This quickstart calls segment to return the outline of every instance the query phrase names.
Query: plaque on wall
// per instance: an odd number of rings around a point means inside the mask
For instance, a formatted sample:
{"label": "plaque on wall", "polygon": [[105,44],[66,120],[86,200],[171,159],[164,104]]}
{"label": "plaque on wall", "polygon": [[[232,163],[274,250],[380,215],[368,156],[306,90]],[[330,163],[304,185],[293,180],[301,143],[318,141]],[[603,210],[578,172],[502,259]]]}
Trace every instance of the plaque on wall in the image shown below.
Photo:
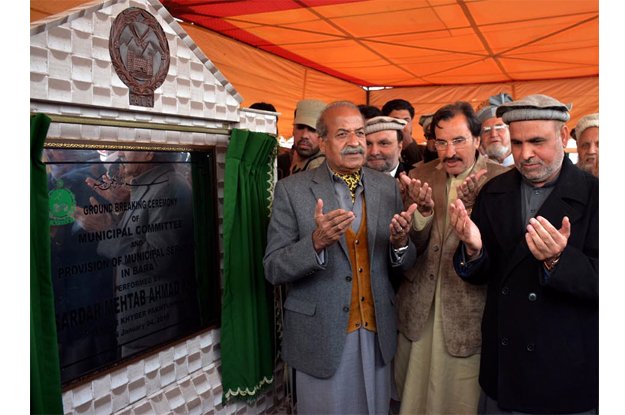
{"label": "plaque on wall", "polygon": [[[218,257],[214,211],[214,184],[207,187],[206,172],[211,170],[207,153],[135,151],[74,150],[49,148],[43,151],[48,170],[51,249],[51,272],[54,292],[62,381],[67,382],[95,370],[195,332],[216,321],[218,306]],[[199,173],[203,180],[193,180]]]}

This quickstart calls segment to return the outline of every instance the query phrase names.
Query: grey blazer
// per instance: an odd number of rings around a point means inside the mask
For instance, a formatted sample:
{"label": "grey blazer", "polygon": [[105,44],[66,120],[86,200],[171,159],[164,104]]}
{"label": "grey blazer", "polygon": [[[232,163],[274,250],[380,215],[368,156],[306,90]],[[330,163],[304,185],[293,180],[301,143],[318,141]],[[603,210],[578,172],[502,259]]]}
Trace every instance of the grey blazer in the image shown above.
{"label": "grey blazer", "polygon": [[[284,305],[284,329],[282,343],[282,357],[292,367],[316,377],[323,378],[332,377],[339,365],[346,337],[352,284],[352,272],[344,235],[339,242],[325,249],[325,265],[319,265],[312,242],[312,233],[316,227],[314,212],[317,199],[324,200],[324,214],[339,207],[335,194],[333,181],[326,163],[315,169],[295,174],[277,182],[275,190],[272,214],[268,229],[268,241],[264,259],[265,276],[273,285],[287,283],[287,295]],[[378,343],[385,363],[390,363],[396,350],[396,312],[394,306],[395,296],[390,280],[391,258],[389,225],[394,214],[402,211],[403,207],[399,189],[394,179],[388,175],[363,167],[364,196],[366,201],[372,293],[375,307]],[[397,267],[408,270],[416,260],[416,249],[412,242]]]}

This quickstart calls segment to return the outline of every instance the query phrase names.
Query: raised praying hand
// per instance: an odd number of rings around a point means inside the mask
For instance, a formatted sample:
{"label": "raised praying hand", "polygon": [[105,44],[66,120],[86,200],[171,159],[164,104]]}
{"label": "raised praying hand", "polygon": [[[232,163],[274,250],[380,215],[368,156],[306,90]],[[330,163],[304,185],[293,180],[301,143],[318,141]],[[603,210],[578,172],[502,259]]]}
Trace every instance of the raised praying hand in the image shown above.
{"label": "raised praying hand", "polygon": [[486,169],[483,169],[478,172],[471,174],[465,178],[465,180],[461,184],[456,187],[458,199],[462,200],[463,203],[466,209],[471,209],[475,202],[480,186],[480,182],[483,177],[485,179],[482,182],[486,180]]}
{"label": "raised praying hand", "polygon": [[400,186],[404,195],[404,203],[406,207],[413,203],[417,205],[417,209],[422,216],[427,217],[433,213],[434,207],[434,202],[432,198],[432,189],[427,182],[422,183],[419,179],[410,178],[405,174],[401,173],[399,178]]}

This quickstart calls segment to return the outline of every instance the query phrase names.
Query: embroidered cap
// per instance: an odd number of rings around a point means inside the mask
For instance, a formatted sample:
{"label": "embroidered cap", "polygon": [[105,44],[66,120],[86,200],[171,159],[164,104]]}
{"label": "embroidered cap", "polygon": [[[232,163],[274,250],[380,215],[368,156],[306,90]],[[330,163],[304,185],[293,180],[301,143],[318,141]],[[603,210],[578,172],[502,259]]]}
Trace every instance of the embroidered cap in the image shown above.
{"label": "embroidered cap", "polygon": [[381,131],[390,130],[403,130],[407,123],[405,120],[403,120],[387,116],[377,116],[366,121],[365,134],[367,135]]}

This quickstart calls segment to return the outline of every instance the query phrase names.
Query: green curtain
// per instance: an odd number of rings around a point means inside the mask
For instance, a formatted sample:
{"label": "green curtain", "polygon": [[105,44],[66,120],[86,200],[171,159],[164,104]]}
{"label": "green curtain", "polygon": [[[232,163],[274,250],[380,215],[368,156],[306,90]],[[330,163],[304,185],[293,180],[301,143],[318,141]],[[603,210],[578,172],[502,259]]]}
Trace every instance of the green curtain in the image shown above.
{"label": "green curtain", "polygon": [[262,260],[266,244],[266,235],[270,211],[271,190],[274,182],[273,169],[277,140],[266,134],[234,129],[226,156],[224,194],[224,285],[221,318],[221,341],[223,405],[232,399],[249,401],[257,398],[260,391],[273,382],[273,309],[272,288],[265,280]]}
{"label": "green curtain", "polygon": [[51,119],[43,114],[31,115],[30,182],[30,392],[31,414],[63,414],[61,391],[60,369],[55,318],[55,309],[50,267],[51,254],[50,250],[48,194],[47,176],[45,166],[41,161],[43,146]]}

